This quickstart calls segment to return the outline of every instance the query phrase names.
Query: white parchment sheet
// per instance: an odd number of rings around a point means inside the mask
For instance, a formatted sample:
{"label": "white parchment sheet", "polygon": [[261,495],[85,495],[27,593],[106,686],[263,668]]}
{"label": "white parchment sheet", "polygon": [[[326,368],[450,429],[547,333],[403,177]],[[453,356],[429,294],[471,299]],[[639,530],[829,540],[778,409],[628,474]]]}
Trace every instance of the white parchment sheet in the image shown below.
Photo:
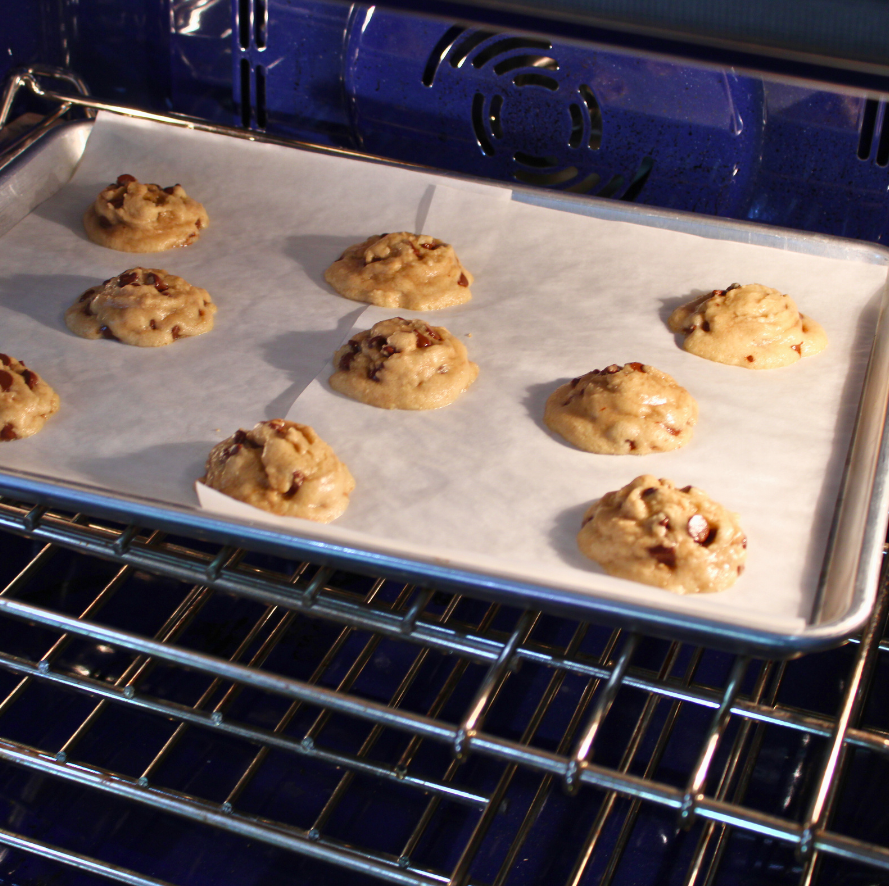
{"label": "white parchment sheet", "polygon": [[[25,360],[59,390],[63,408],[36,437],[0,446],[0,466],[185,506],[198,506],[193,486],[211,446],[237,429],[280,414],[314,426],[348,465],[358,482],[348,512],[330,527],[273,517],[204,489],[204,506],[288,532],[519,580],[777,631],[801,630],[809,616],[886,275],[885,265],[815,256],[510,203],[501,189],[461,184],[434,187],[429,175],[128,120],[99,118],[73,182],[0,240],[0,349]],[[749,540],[748,569],[732,590],[688,599],[607,576],[576,551],[575,535],[588,502],[643,472],[698,486],[740,515]],[[591,369],[630,361],[648,362],[675,376],[700,402],[700,419],[692,444],[677,452],[643,457],[596,456],[576,450],[542,426],[543,402],[556,385]],[[477,383],[454,405],[431,412],[380,411],[332,393],[327,384],[332,353],[349,334],[395,313],[422,317],[463,337],[481,371]],[[787,292],[829,332],[829,350],[786,369],[758,372],[710,363],[683,352],[663,322],[672,308],[696,294],[734,282],[761,282]],[[378,231],[416,229],[451,241],[476,280],[470,305],[419,315],[366,308],[335,296],[323,282],[323,270],[348,245]],[[165,268],[209,289],[219,307],[215,331],[158,350],[76,338],[63,326],[63,310],[87,287],[136,264]],[[124,171],[165,186],[178,181],[207,207],[212,225],[194,247],[146,257],[117,253],[87,242],[79,218],[99,189]]]}

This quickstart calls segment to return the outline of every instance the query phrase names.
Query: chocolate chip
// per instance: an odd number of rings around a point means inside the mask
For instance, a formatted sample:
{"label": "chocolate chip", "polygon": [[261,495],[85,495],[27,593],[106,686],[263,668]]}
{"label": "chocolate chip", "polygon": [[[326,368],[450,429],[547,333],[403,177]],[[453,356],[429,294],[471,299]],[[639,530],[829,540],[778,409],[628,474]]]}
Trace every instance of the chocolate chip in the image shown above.
{"label": "chocolate chip", "polygon": [[242,444],[246,442],[247,438],[247,433],[242,429],[238,429],[232,437],[233,443],[238,444]]}
{"label": "chocolate chip", "polygon": [[655,560],[671,569],[675,568],[676,564],[676,548],[661,545],[648,548],[648,552]]}
{"label": "chocolate chip", "polygon": [[361,350],[361,346],[360,342],[355,339],[350,339],[348,344],[353,354],[357,353]]}
{"label": "chocolate chip", "polygon": [[289,489],[284,495],[288,497],[291,497],[297,493],[305,481],[306,475],[299,471],[294,471],[292,475],[292,483]]}
{"label": "chocolate chip", "polygon": [[117,338],[108,326],[102,325],[99,330],[103,338],[114,340],[117,340]]}
{"label": "chocolate chip", "polygon": [[620,371],[621,367],[616,364],[612,364],[601,371],[604,374],[614,374]]}
{"label": "chocolate chip", "polygon": [[683,487],[680,491],[684,493],[690,493],[693,487],[690,485],[686,485],[688,486]]}
{"label": "chocolate chip", "polygon": [[726,293],[735,289],[741,288],[741,284],[740,284],[736,282],[731,284],[725,289]]}
{"label": "chocolate chip", "polygon": [[29,389],[34,390],[38,381],[38,375],[29,369],[25,369],[22,376]]}
{"label": "chocolate chip", "polygon": [[744,566],[742,565],[738,565],[737,568],[737,575],[740,576],[743,574],[744,570]]}
{"label": "chocolate chip", "polygon": [[163,293],[170,289],[169,285],[163,281],[160,277],[154,274],[148,274],[145,278],[145,283],[148,285],[153,285],[158,292]]}
{"label": "chocolate chip", "polygon": [[801,357],[801,351],[802,343],[800,343],[791,346],[791,350],[792,350],[796,351]]}
{"label": "chocolate chip", "polygon": [[381,335],[377,335],[369,339],[367,342],[368,347],[378,349],[382,349],[387,343],[387,338]]}
{"label": "chocolate chip", "polygon": [[667,530],[671,529],[671,523],[669,519],[666,515],[663,515],[660,520],[657,521],[657,524]]}
{"label": "chocolate chip", "polygon": [[12,364],[11,358],[7,354],[0,353],[0,364],[7,366],[11,366]]}
{"label": "chocolate chip", "polygon": [[5,370],[0,370],[0,391],[7,392],[11,389],[13,382],[13,374]]}
{"label": "chocolate chip", "polygon": [[100,227],[107,229],[112,227],[112,223],[108,219],[103,216],[98,216],[98,222]]}
{"label": "chocolate chip", "polygon": [[469,283],[468,279],[465,274],[461,273],[461,275],[458,281],[458,286],[468,287]]}
{"label": "chocolate chip", "polygon": [[226,462],[235,455],[243,448],[241,444],[236,443],[222,450],[221,456],[224,462]]}
{"label": "chocolate chip", "polygon": [[196,223],[196,229],[201,231],[202,227],[202,220],[197,218]]}
{"label": "chocolate chip", "polygon": [[674,436],[680,435],[681,431],[666,424],[662,422],[661,424],[664,429],[669,433]]}
{"label": "chocolate chip", "polygon": [[686,334],[690,334],[695,331],[698,327],[695,323],[693,325],[683,328],[683,332]]}
{"label": "chocolate chip", "polygon": [[123,174],[118,176],[116,181],[117,185],[124,186],[130,183],[138,181],[135,177],[129,174]]}
{"label": "chocolate chip", "polygon": [[747,539],[745,536],[742,540],[742,548],[746,550],[747,546]]}
{"label": "chocolate chip", "polygon": [[438,248],[442,244],[432,243],[424,243],[420,246],[429,250],[434,250]]}
{"label": "chocolate chip", "polygon": [[422,255],[420,251],[417,247],[416,245],[411,242],[409,245],[417,258],[422,258]]}
{"label": "chocolate chip", "polygon": [[703,545],[707,540],[710,534],[711,528],[709,523],[703,515],[699,514],[694,514],[688,519],[686,528],[689,536],[697,543]]}
{"label": "chocolate chip", "polygon": [[637,448],[636,444],[633,440],[627,439],[626,442],[629,446],[629,451],[633,451]]}
{"label": "chocolate chip", "polygon": [[382,372],[384,367],[383,368],[382,364],[378,365],[369,367],[367,374],[367,377],[371,380],[375,382],[381,383],[380,373]]}
{"label": "chocolate chip", "polygon": [[92,297],[94,293],[94,288],[91,288],[86,291],[80,296],[78,301],[81,303],[89,301]]}
{"label": "chocolate chip", "polygon": [[427,325],[425,334],[432,339],[436,341],[440,341],[444,339],[431,327]]}
{"label": "chocolate chip", "polygon": [[449,366],[445,364],[438,366],[437,373],[442,374],[447,374],[449,371]]}
{"label": "chocolate chip", "polygon": [[703,321],[701,327],[704,332],[709,333],[711,329],[710,325],[708,321]]}
{"label": "chocolate chip", "polygon": [[18,439],[18,435],[13,427],[12,423],[6,423],[0,431],[0,440],[7,441]]}
{"label": "chocolate chip", "polygon": [[570,383],[570,387],[573,388],[579,383],[581,377],[576,377],[572,379]]}
{"label": "chocolate chip", "polygon": [[354,353],[346,352],[348,353],[343,354],[338,363],[338,369],[341,371],[347,371],[350,369],[355,357]]}
{"label": "chocolate chip", "polygon": [[755,358],[751,355],[747,355],[746,360],[748,361],[747,362],[751,363],[755,362]]}
{"label": "chocolate chip", "polygon": [[109,205],[116,209],[122,209],[124,202],[124,194],[122,193],[109,200]]}
{"label": "chocolate chip", "polygon": [[636,362],[632,362],[626,365],[630,366],[629,367],[638,372],[644,372],[644,367],[642,363]]}
{"label": "chocolate chip", "polygon": [[653,495],[657,492],[657,487],[649,487],[645,489],[639,494],[644,498],[647,498]]}
{"label": "chocolate chip", "polygon": [[174,340],[178,339],[181,335],[181,329],[179,325],[174,325],[171,330],[171,335]]}
{"label": "chocolate chip", "polygon": [[416,334],[417,338],[416,345],[418,349],[426,348],[433,344],[432,340],[422,333],[418,332]]}
{"label": "chocolate chip", "polygon": [[149,325],[152,330],[156,330],[157,329],[157,325],[155,319],[151,319],[149,323]]}
{"label": "chocolate chip", "polygon": [[381,351],[384,356],[389,357],[398,352],[396,348],[390,345],[387,345],[383,347],[382,346]]}
{"label": "chocolate chip", "polygon": [[169,195],[173,195],[176,187],[181,187],[178,183],[176,185],[163,188],[163,192]]}
{"label": "chocolate chip", "polygon": [[118,280],[119,286],[123,287],[135,284],[139,278],[135,271],[129,271],[119,276]]}

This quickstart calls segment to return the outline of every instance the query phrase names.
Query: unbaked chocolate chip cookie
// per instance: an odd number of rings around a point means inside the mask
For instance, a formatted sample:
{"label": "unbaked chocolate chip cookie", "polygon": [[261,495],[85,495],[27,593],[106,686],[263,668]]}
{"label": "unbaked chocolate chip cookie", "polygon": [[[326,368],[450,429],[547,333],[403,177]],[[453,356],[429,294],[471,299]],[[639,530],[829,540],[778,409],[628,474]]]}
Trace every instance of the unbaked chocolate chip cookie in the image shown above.
{"label": "unbaked chocolate chip cookie", "polygon": [[621,366],[615,364],[589,372],[556,389],[547,400],[544,417],[547,427],[581,449],[598,454],[627,454],[640,455],[677,449],[690,441],[698,414],[697,403],[688,391],[667,374],[649,365],[634,362]]}
{"label": "unbaked chocolate chip cookie", "polygon": [[325,279],[340,294],[347,298],[384,307],[421,311],[439,309],[468,302],[471,298],[470,286],[473,281],[472,275],[463,267],[451,245],[430,236],[399,232],[373,236],[349,248],[325,271]]}
{"label": "unbaked chocolate chip cookie", "polygon": [[58,394],[35,372],[27,368],[24,363],[0,352],[0,441],[6,442],[31,436],[41,430],[49,416],[59,410],[60,402]]}
{"label": "unbaked chocolate chip cookie", "polygon": [[618,491],[607,493],[587,510],[577,540],[582,553],[599,564],[611,575],[661,587],[679,594],[707,593],[724,590],[733,584],[745,568],[747,541],[735,515],[711,499],[701,490],[689,485],[678,489],[668,480],[642,474]]}
{"label": "unbaked chocolate chip cookie", "polygon": [[92,339],[104,337],[141,347],[156,347],[169,344],[179,338],[199,335],[212,330],[216,308],[207,291],[161,269],[135,267],[86,290],[66,312],[65,321],[69,329],[79,336]]}
{"label": "unbaked chocolate chip cookie", "polygon": [[188,196],[180,184],[164,188],[156,184],[140,183],[133,175],[123,174],[101,191],[83,217],[86,233],[93,242],[115,250],[138,253],[155,252],[192,244],[209,225],[208,216],[202,204]]}
{"label": "unbaked chocolate chip cookie", "polygon": [[200,480],[206,485],[234,498],[278,515],[296,517],[327,523],[339,517],[347,508],[350,494],[355,486],[353,477],[328,444],[310,427],[279,418],[258,423],[251,431],[239,430],[232,436],[218,444],[211,450],[206,465],[206,475]]}
{"label": "unbaked chocolate chip cookie", "polygon": [[478,366],[469,360],[465,346],[445,328],[432,326],[420,320],[408,320],[398,317],[376,323],[371,329],[357,333],[335,353],[333,362],[336,369],[330,379],[331,387],[349,397],[374,406],[389,409],[422,410],[438,408],[450,404],[474,382],[478,374]]}
{"label": "unbaked chocolate chip cookie", "polygon": [[671,331],[687,335],[682,347],[691,353],[716,362],[753,369],[771,369],[794,363],[806,356],[817,354],[827,346],[827,336],[819,324],[801,313],[790,296],[760,284],[733,284],[724,290],[715,290],[674,310],[668,321]]}

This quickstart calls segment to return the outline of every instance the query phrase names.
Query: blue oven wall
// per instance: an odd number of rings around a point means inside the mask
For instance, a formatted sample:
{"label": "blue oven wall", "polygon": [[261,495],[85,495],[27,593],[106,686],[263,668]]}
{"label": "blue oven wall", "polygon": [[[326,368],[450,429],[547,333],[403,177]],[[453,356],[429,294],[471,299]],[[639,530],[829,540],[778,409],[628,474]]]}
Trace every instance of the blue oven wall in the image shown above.
{"label": "blue oven wall", "polygon": [[72,66],[100,98],[161,110],[167,109],[471,175],[547,188],[882,242],[889,228],[886,194],[889,183],[889,122],[882,103],[753,77],[479,29],[362,6],[310,0],[43,0],[26,4],[0,4],[0,29],[5,48],[0,70],[35,60]]}

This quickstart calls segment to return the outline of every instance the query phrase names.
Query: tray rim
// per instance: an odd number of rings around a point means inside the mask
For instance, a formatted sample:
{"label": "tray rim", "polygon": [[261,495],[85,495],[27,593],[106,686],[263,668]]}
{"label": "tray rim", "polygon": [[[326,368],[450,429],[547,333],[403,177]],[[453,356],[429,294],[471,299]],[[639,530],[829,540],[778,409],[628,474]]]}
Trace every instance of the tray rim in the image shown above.
{"label": "tray rim", "polygon": [[[249,523],[135,495],[122,495],[73,482],[60,483],[22,471],[0,468],[0,494],[46,506],[89,510],[93,514],[130,524],[136,518],[157,527],[227,544],[245,545],[268,553],[305,556],[320,564],[376,573],[512,605],[520,605],[587,620],[593,615],[607,623],[667,638],[699,642],[730,651],[787,657],[834,646],[864,623],[875,599],[889,510],[887,400],[889,396],[889,336],[886,332],[889,279],[882,296],[849,449],[846,458],[812,613],[801,632],[783,633],[627,602],[583,596],[565,589],[497,577],[416,557],[409,557],[279,532],[267,525]],[[699,236],[788,249],[802,253],[848,259],[853,253],[859,261],[889,266],[889,249],[871,243],[686,212],[680,212],[561,192],[547,193],[525,186],[489,181],[345,150],[208,123],[174,115],[163,115],[81,99],[77,104],[125,116],[419,171],[452,180],[471,181],[510,189],[513,200],[603,219],[665,228]],[[0,196],[6,182],[72,128],[92,127],[93,119],[57,122],[10,162],[0,166]],[[829,583],[850,580],[848,604],[839,616],[822,621]],[[838,543],[849,534],[849,520],[860,529],[855,552],[843,551],[838,565]]]}

